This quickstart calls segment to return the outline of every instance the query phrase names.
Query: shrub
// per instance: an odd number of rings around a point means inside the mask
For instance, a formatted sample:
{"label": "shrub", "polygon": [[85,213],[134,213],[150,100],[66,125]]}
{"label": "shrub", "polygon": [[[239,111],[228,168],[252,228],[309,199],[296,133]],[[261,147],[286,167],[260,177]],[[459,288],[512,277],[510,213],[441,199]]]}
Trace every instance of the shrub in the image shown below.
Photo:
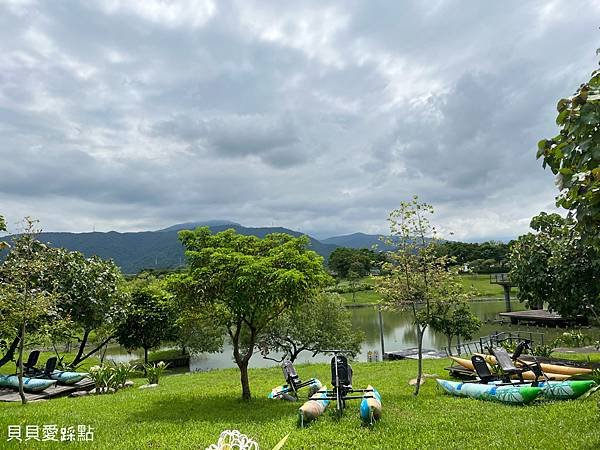
{"label": "shrub", "polygon": [[146,377],[148,381],[148,384],[158,384],[164,370],[169,366],[162,361],[157,364],[147,364],[143,366],[146,372]]}
{"label": "shrub", "polygon": [[552,343],[556,347],[560,346],[571,347],[582,347],[590,343],[591,343],[591,337],[584,334],[579,330],[574,330],[565,332]]}

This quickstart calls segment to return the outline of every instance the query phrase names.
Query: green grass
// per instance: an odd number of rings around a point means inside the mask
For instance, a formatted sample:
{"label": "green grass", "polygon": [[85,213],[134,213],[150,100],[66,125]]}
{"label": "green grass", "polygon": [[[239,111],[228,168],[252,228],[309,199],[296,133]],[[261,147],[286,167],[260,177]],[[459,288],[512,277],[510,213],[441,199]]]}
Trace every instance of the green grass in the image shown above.
{"label": "green grass", "polygon": [[[232,369],[193,374],[183,374],[164,377],[156,390],[127,389],[111,395],[56,399],[22,406],[18,404],[0,404],[0,448],[19,448],[6,442],[7,425],[32,425],[57,424],[61,426],[88,424],[95,429],[94,448],[128,449],[157,448],[200,449],[216,442],[221,430],[237,429],[258,441],[262,449],[270,449],[286,434],[291,433],[284,449],[348,449],[457,448],[591,449],[600,447],[599,414],[596,399],[561,402],[537,402],[529,406],[513,406],[444,395],[437,388],[434,380],[427,380],[419,397],[415,398],[406,382],[415,376],[416,361],[395,362],[354,364],[354,386],[365,386],[370,383],[379,389],[383,398],[383,419],[372,428],[361,427],[358,411],[358,401],[350,401],[345,416],[339,421],[332,416],[332,408],[308,428],[298,429],[296,425],[296,412],[300,404],[266,399],[266,394],[282,381],[280,368],[250,370],[251,387],[254,397],[250,403],[240,401],[239,371]],[[305,378],[314,376],[323,381],[330,381],[329,366],[319,365],[298,365],[298,373]],[[448,360],[425,360],[425,372],[444,375]],[[64,448],[64,443],[57,443],[52,446],[36,445],[35,448]],[[90,448],[89,444],[75,443],[68,448]]]}
{"label": "green grass", "polygon": [[[474,289],[476,292],[476,297],[492,297],[503,298],[504,295],[502,286],[497,284],[490,284],[489,279],[489,275],[481,274],[466,274],[460,276],[461,281],[465,289]],[[381,296],[374,290],[365,290],[355,292],[355,303],[360,304],[375,304],[381,302]],[[344,303],[352,304],[352,293],[339,294],[344,298]],[[365,277],[360,280],[361,283],[375,284],[374,277]],[[338,283],[338,286],[346,287],[350,284],[347,280],[343,280]],[[512,291],[513,296],[517,294],[514,288]]]}
{"label": "green grass", "polygon": [[[483,274],[464,274],[460,276],[464,289],[475,289],[477,292],[477,297],[504,297],[503,286],[496,284],[491,284],[490,281],[489,275]],[[513,294],[515,291],[513,288]]]}
{"label": "green grass", "polygon": [[352,297],[353,293],[348,293],[340,294],[343,299],[345,304],[354,304],[352,303],[361,304],[378,304],[381,300],[381,296],[374,290],[355,291],[355,300],[353,301]]}

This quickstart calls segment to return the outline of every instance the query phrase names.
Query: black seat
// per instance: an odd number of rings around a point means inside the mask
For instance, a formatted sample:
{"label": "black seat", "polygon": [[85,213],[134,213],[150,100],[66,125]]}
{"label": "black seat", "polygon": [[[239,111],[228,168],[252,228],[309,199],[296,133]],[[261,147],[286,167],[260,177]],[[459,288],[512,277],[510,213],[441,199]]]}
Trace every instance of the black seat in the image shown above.
{"label": "black seat", "polygon": [[291,361],[287,360],[282,363],[282,367],[284,378],[289,386],[295,391],[298,389],[301,384],[301,380],[296,371]]}
{"label": "black seat", "polygon": [[57,363],[57,357],[52,357],[47,360],[44,370],[40,376],[47,378],[50,378],[50,375],[55,371]]}
{"label": "black seat", "polygon": [[499,377],[491,372],[488,365],[486,361],[482,356],[478,355],[474,355],[471,359],[473,367],[479,378],[481,382],[485,384],[492,381],[498,381]]}
{"label": "black seat", "polygon": [[[334,388],[338,388],[344,391],[352,390],[352,369],[348,362],[347,357],[343,355],[337,355],[332,358],[331,363],[332,380],[332,384]],[[336,360],[337,362],[337,368],[336,365]]]}
{"label": "black seat", "polygon": [[513,362],[513,360],[506,350],[502,347],[492,348],[492,352],[501,368],[504,375],[504,381],[510,382],[510,376],[517,375],[520,381],[524,383],[523,373],[532,370],[536,377],[535,382],[540,378],[544,378],[544,374],[539,364],[531,364],[531,365],[521,362],[524,367],[516,367]]}
{"label": "black seat", "polygon": [[[39,359],[40,351],[35,350],[30,352],[27,361],[23,365],[24,375],[30,375],[40,370],[35,367]],[[16,361],[17,372],[19,370],[20,360]]]}

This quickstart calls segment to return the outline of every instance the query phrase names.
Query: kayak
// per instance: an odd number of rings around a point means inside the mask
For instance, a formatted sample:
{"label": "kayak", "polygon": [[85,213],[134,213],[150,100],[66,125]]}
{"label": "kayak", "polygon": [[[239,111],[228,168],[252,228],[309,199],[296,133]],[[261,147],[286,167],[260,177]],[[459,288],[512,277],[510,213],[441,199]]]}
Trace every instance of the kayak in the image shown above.
{"label": "kayak", "polygon": [[512,404],[528,404],[537,398],[542,392],[541,387],[533,387],[529,384],[519,385],[508,385],[498,386],[490,384],[466,383],[437,379],[438,385],[447,393],[455,396],[464,397],[468,397],[477,399],[494,401]]}
{"label": "kayak", "polygon": [[68,372],[56,370],[50,374],[50,379],[57,380],[59,384],[70,385],[74,384],[80,381],[85,378],[89,375],[88,373],[78,372]]}
{"label": "kayak", "polygon": [[[290,401],[294,401],[297,399],[292,395],[293,391],[288,385],[281,385],[272,389],[272,391],[268,394],[268,398],[273,399],[284,399]],[[322,385],[318,379],[313,379],[311,383],[307,386],[308,388],[308,397],[309,399],[317,392],[321,389]]]}
{"label": "kayak", "polygon": [[575,399],[584,394],[597,384],[592,380],[569,380],[567,381],[544,381],[538,382],[538,386],[542,389],[541,397],[551,400],[564,400]]}
{"label": "kayak", "polygon": [[[550,373],[566,375],[572,376],[577,375],[590,374],[592,371],[592,369],[580,367],[572,367],[554,364],[540,363],[542,370],[546,373]],[[485,358],[488,363],[492,364],[496,364],[496,358],[492,355],[480,354],[476,354]]]}
{"label": "kayak", "polygon": [[[31,392],[37,392],[42,391],[46,389],[51,386],[55,385],[57,382],[56,380],[40,379],[25,377],[23,377],[23,385],[24,391]],[[18,389],[19,385],[18,376],[14,375],[0,375],[0,387],[6,387]]]}
{"label": "kayak", "polygon": [[301,426],[319,417],[326,409],[330,402],[327,398],[327,389],[325,385],[318,391],[312,397],[299,408],[298,415]]}
{"label": "kayak", "polygon": [[[551,380],[556,381],[564,381],[569,379],[572,376],[563,374],[548,372],[544,372],[547,377]],[[470,370],[474,370],[473,363],[469,360],[465,359],[451,356],[450,358],[457,363],[462,366]],[[536,380],[536,375],[531,371],[527,371],[522,373],[523,379],[530,380]],[[486,358],[488,364],[492,360]],[[491,372],[492,368],[488,366]]]}
{"label": "kayak", "polygon": [[382,405],[381,396],[377,390],[370,385],[368,385],[366,390],[372,390],[372,392],[365,392],[361,401],[360,410],[360,415],[362,420],[366,423],[372,424],[381,418],[382,409]]}

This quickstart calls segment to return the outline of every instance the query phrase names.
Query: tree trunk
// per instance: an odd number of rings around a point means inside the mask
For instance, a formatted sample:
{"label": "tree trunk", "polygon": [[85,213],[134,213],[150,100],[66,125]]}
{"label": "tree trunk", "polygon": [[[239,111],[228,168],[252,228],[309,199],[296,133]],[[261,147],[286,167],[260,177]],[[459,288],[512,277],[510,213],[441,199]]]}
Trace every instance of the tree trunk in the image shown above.
{"label": "tree trunk", "polygon": [[144,358],[145,364],[148,364],[148,348],[144,347]]}
{"label": "tree trunk", "polygon": [[423,340],[425,329],[425,327],[421,328],[421,325],[417,324],[418,342],[418,371],[417,382],[415,386],[415,390],[414,395],[418,396],[420,388],[421,381],[423,373],[422,366],[422,353],[423,347],[422,349]]}
{"label": "tree trunk", "polygon": [[20,334],[19,332],[8,348],[6,353],[0,360],[0,367],[1,367],[9,362],[13,359],[15,351],[17,350],[20,340]]}
{"label": "tree trunk", "polygon": [[80,344],[79,347],[78,352],[75,358],[72,363],[73,365],[77,365],[81,360],[90,332],[91,331],[86,329],[85,331],[84,329],[84,334]]}
{"label": "tree trunk", "polygon": [[451,357],[452,355],[452,335],[447,335],[447,343],[448,353]]}
{"label": "tree trunk", "polygon": [[25,335],[26,325],[26,321],[24,320],[21,327],[19,345],[19,364],[18,371],[19,393],[20,397],[23,405],[27,403],[27,400],[24,393],[23,382],[23,374],[24,370],[23,363],[23,355]]}
{"label": "tree trunk", "polygon": [[244,358],[238,364],[240,371],[240,377],[242,388],[242,399],[248,401],[251,399],[251,395],[249,383],[248,370],[248,363],[249,361]]}

